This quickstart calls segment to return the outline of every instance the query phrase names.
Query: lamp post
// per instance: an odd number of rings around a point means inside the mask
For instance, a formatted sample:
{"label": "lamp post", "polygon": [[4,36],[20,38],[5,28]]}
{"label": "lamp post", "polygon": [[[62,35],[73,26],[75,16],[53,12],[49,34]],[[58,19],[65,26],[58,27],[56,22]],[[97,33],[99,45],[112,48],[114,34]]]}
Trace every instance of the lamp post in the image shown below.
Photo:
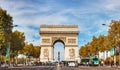
{"label": "lamp post", "polygon": [[[5,28],[0,28],[2,31],[1,30],[2,33],[0,34],[3,34],[6,44],[5,45],[7,46],[6,49],[7,47],[6,56],[7,58],[8,56],[10,61],[10,50],[11,42],[9,40],[9,33],[7,31],[11,30],[13,27],[17,27],[19,25],[11,25],[13,26],[9,26],[8,28],[3,27]],[[8,36],[6,36],[7,33]],[[4,52],[6,51],[1,51]],[[2,48],[2,50],[3,50],[3,49]]]}
{"label": "lamp post", "polygon": [[[29,65],[30,60],[31,61],[30,53],[31,55],[30,51],[30,49],[27,53],[26,51],[26,63],[25,61],[26,65],[30,66]],[[26,44],[28,45],[33,44],[30,42],[34,42],[34,40],[30,40],[32,41],[27,41]],[[33,50],[33,52],[34,52],[34,51]]]}
{"label": "lamp post", "polygon": [[[119,67],[120,65],[120,44],[118,45],[119,49],[118,51],[119,55]],[[120,35],[118,35],[118,40],[120,43]]]}
{"label": "lamp post", "polygon": [[[119,34],[115,34],[117,33],[114,31],[112,31],[114,35],[115,46],[114,51],[115,52],[114,55],[114,64],[116,67],[116,50],[118,43],[117,39],[119,38]],[[120,46],[119,48],[119,66],[120,64]],[[111,27],[109,25],[103,24],[101,25]]]}
{"label": "lamp post", "polygon": [[[106,59],[108,56],[108,51],[106,49]],[[110,27],[110,26],[106,24],[102,24],[103,26],[107,26]],[[107,40],[108,42],[108,38],[107,36]],[[107,44],[108,44],[108,43],[107,42]],[[104,53],[105,53],[105,52],[104,51]],[[105,58],[105,55],[104,56]]]}
{"label": "lamp post", "polygon": [[115,50],[115,54],[119,56],[119,62],[118,62],[120,66],[120,44],[117,43],[120,42],[119,35],[118,33],[115,38],[116,40],[116,45]]}
{"label": "lamp post", "polygon": [[[8,59],[11,60],[10,56],[10,52],[11,42],[9,41],[7,41],[7,51],[6,56],[7,56],[10,58]],[[10,27],[14,28],[12,27],[18,27],[18,25],[14,25]],[[10,65],[11,65],[11,61],[10,60]],[[8,29],[9,29],[9,28],[8,27]]]}

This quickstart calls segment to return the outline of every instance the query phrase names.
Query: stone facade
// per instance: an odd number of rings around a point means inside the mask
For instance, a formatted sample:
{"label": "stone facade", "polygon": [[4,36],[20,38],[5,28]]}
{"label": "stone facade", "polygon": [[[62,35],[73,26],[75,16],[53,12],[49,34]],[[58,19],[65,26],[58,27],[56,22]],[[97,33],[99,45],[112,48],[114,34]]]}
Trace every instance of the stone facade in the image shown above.
{"label": "stone facade", "polygon": [[65,49],[64,56],[64,60],[68,61],[70,60],[74,60],[74,62],[79,55],[78,54],[78,35],[79,31],[78,30],[78,26],[76,25],[41,25],[40,28],[40,38],[41,36],[40,42],[41,50],[40,59],[42,62],[49,61],[53,61],[54,59],[54,52],[53,54],[54,50],[54,44],[57,42],[62,42],[64,45]]}

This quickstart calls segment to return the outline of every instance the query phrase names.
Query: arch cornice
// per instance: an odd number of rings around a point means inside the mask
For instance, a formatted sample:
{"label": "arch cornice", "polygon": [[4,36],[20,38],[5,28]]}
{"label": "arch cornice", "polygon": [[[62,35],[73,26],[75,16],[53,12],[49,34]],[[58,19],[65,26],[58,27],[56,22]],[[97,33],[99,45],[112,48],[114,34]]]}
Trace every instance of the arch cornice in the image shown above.
{"label": "arch cornice", "polygon": [[67,34],[78,34],[80,32],[76,31],[40,31],[40,34],[64,34],[62,33]]}

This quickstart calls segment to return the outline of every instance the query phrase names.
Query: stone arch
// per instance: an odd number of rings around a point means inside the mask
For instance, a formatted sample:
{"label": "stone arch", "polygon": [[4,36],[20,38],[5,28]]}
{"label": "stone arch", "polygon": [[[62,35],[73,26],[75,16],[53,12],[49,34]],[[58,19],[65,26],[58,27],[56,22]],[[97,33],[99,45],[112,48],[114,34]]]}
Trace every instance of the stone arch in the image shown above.
{"label": "stone arch", "polygon": [[62,38],[54,38],[56,37],[52,38],[52,46],[53,44],[53,47],[56,42],[60,42],[64,44],[65,47],[65,43],[66,39],[61,37]]}
{"label": "stone arch", "polygon": [[[78,33],[79,35],[78,26],[76,25],[41,25],[40,28],[40,37],[41,35],[40,39],[41,37],[40,42],[41,50],[40,59],[42,62],[49,61],[53,61],[54,59],[54,53],[53,51],[54,47],[53,47],[56,42],[62,42],[64,45],[64,60],[70,61],[68,60],[74,60],[79,56],[78,53],[78,48],[77,50],[78,46]],[[45,58],[44,54],[46,55],[45,49],[46,50],[47,48],[48,50],[47,49],[48,55],[47,53],[48,58],[45,59],[44,56]]]}
{"label": "stone arch", "polygon": [[[59,37],[59,39],[56,39],[53,43],[53,47],[52,45],[53,49],[53,55],[54,53],[53,57],[54,61],[58,60],[58,54],[59,52],[59,61],[61,58],[61,56],[63,60],[64,56],[64,52],[63,54],[65,47],[65,43],[63,39],[62,41]],[[55,44],[56,44],[59,43],[60,44],[61,42],[62,46],[58,46],[59,45],[55,46]],[[56,47],[57,49],[58,50],[55,49]],[[57,48],[59,47],[59,49]],[[56,53],[57,55],[55,55]],[[63,50],[60,50],[61,49]]]}

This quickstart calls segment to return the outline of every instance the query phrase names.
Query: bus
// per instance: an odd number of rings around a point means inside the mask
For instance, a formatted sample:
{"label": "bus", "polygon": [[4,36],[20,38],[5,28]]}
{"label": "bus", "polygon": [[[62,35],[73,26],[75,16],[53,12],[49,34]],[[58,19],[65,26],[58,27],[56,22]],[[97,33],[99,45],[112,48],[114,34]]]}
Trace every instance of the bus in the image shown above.
{"label": "bus", "polygon": [[91,65],[98,66],[100,62],[98,58],[95,58],[91,59]]}
{"label": "bus", "polygon": [[90,58],[81,58],[80,66],[81,65],[88,66],[90,61]]}
{"label": "bus", "polygon": [[100,61],[99,60],[98,58],[91,58],[93,59],[87,58],[82,58],[81,61],[80,65],[89,66],[98,66]]}

